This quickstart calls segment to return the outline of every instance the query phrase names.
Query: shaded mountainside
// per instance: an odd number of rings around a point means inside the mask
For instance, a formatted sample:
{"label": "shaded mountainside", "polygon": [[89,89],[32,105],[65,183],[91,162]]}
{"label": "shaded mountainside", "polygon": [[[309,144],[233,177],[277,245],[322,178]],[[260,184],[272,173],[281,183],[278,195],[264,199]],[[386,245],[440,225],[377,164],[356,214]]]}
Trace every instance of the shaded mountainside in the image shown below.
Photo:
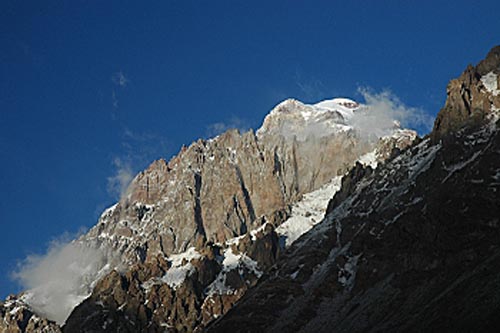
{"label": "shaded mountainside", "polygon": [[440,111],[430,137],[374,170],[358,166],[342,181],[342,188],[330,202],[325,219],[291,246],[281,257],[273,269],[224,316],[209,327],[208,332],[284,332],[439,331],[497,331],[500,326],[500,244],[500,123],[499,119],[500,101],[500,47],[495,47],[477,67],[468,67],[461,77],[449,83],[447,105]]}

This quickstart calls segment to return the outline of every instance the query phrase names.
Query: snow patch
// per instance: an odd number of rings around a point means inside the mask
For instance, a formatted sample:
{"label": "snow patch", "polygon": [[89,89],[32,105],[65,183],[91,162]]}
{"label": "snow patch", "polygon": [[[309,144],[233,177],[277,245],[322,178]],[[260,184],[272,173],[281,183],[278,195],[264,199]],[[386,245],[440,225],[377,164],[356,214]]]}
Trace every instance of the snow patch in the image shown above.
{"label": "snow patch", "polygon": [[404,210],[400,212],[396,215],[390,220],[389,221],[385,221],[385,224],[386,226],[394,223],[395,222],[403,215],[407,212],[407,209]]}
{"label": "snow patch", "polygon": [[304,195],[302,199],[292,206],[292,210],[291,217],[286,220],[286,221],[276,228],[276,232],[283,238],[286,243],[282,244],[286,247],[290,245],[302,235],[311,229],[315,225],[322,221],[329,201],[340,188],[341,184],[341,175],[333,178],[330,182],[326,184],[317,190]]}
{"label": "snow patch", "polygon": [[376,150],[369,152],[361,156],[358,160],[363,165],[372,167],[374,169],[376,168],[378,163],[377,158],[377,154]]}
{"label": "snow patch", "polygon": [[338,276],[338,281],[342,286],[348,290],[351,290],[354,286],[356,276],[358,267],[357,266],[361,254],[352,257],[348,257],[347,261],[342,268],[339,269]]}
{"label": "snow patch", "polygon": [[446,182],[453,174],[462,169],[469,164],[476,160],[478,156],[482,153],[481,149],[480,151],[475,152],[470,158],[464,161],[455,164],[450,166],[446,166],[444,169],[450,173],[442,180],[442,184]]}
{"label": "snow patch", "polygon": [[227,247],[224,252],[222,264],[222,269],[214,281],[207,288],[206,293],[209,297],[214,294],[225,295],[237,292],[226,283],[227,273],[236,269],[241,276],[245,273],[245,269],[253,273],[259,279],[263,273],[258,267],[257,262],[253,260],[245,254],[234,254],[231,247]]}
{"label": "snow patch", "polygon": [[495,73],[491,72],[489,72],[480,79],[487,91],[491,93],[494,97],[500,95],[500,90],[498,86],[498,77]]}
{"label": "snow patch", "polygon": [[168,258],[170,259],[172,265],[161,279],[161,281],[168,284],[171,288],[175,289],[183,283],[185,279],[194,269],[191,263],[191,260],[200,258],[201,256],[193,246],[183,253],[172,255]]}

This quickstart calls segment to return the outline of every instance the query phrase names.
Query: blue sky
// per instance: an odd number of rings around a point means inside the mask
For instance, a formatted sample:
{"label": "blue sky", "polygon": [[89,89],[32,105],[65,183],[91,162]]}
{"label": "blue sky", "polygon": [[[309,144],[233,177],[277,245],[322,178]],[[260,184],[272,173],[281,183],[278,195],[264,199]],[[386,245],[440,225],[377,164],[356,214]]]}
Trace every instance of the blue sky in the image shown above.
{"label": "blue sky", "polygon": [[94,225],[101,211],[116,201],[121,180],[144,168],[153,160],[162,157],[168,159],[181,148],[199,137],[206,137],[225,127],[257,128],[268,111],[281,100],[291,96],[310,103],[339,95],[359,99],[358,87],[368,87],[378,92],[388,88],[407,105],[420,108],[434,117],[444,102],[446,84],[469,64],[481,60],[491,47],[500,43],[500,1],[136,1],[7,1],[0,2],[0,218],[2,239],[0,243],[0,298],[20,289],[8,276],[20,260],[33,253],[43,253],[50,241],[66,232],[72,234]]}

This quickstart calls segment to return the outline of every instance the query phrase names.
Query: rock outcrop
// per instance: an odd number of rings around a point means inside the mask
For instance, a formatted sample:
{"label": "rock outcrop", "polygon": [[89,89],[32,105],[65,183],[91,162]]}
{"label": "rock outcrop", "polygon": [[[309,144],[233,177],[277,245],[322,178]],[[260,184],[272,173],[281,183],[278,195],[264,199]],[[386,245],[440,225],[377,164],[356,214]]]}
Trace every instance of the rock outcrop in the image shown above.
{"label": "rock outcrop", "polygon": [[[97,284],[92,295],[75,309],[64,326],[64,332],[90,331],[95,332],[160,332],[164,331],[191,332],[202,329],[205,324],[227,312],[231,307],[247,290],[255,284],[262,273],[260,269],[267,270],[274,264],[279,252],[278,237],[270,223],[253,237],[248,234],[232,243],[224,255],[220,246],[212,244],[205,247],[198,252],[191,248],[191,255],[185,256],[178,262],[164,259],[161,255],[145,263],[139,263],[123,274],[113,271]],[[231,263],[225,262],[228,258],[235,261]],[[185,275],[177,280],[179,274]]]}
{"label": "rock outcrop", "polygon": [[5,333],[60,333],[61,331],[60,327],[54,322],[50,321],[35,314],[26,303],[15,296],[9,296],[4,302],[0,302],[0,327],[0,332]]}
{"label": "rock outcrop", "polygon": [[432,133],[432,139],[436,142],[448,133],[453,132],[464,126],[471,126],[475,124],[481,124],[488,110],[496,110],[500,109],[500,46],[496,46],[490,51],[485,59],[476,66],[469,65],[459,78],[450,81],[447,88],[447,96],[446,104],[437,116]]}

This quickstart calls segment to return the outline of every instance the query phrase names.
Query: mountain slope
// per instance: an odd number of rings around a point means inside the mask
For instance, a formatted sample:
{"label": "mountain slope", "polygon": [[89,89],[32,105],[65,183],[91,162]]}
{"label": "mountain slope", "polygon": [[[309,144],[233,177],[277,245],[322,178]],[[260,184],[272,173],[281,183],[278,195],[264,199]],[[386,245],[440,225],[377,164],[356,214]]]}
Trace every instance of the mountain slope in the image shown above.
{"label": "mountain slope", "polygon": [[[65,248],[64,258],[77,254],[71,266],[82,266],[84,277],[71,272],[69,281],[62,281],[60,286],[49,282],[13,298],[9,304],[15,304],[13,311],[39,315],[65,324],[64,331],[113,330],[135,331],[140,330],[158,331],[170,327],[182,332],[198,329],[226,312],[272,266],[283,249],[321,220],[329,199],[339,187],[341,177],[358,159],[363,163],[375,164],[387,158],[394,150],[403,149],[415,140],[416,132],[401,129],[392,120],[378,128],[378,133],[362,133],[354,121],[367,115],[371,109],[347,99],[335,99],[308,106],[296,100],[286,100],[272,110],[256,134],[251,131],[243,134],[233,130],[209,140],[200,140],[185,148],[169,162],[158,160],[137,176],[119,202],[105,211],[95,227]],[[7,326],[22,331],[27,329],[22,323]],[[68,313],[84,299],[81,303],[67,320]],[[95,262],[86,258],[100,258]]]}
{"label": "mountain slope", "polygon": [[500,294],[498,287],[500,280],[500,249],[499,245],[500,189],[500,104],[498,75],[500,71],[500,47],[495,47],[477,67],[469,66],[461,76],[449,84],[447,104],[439,113],[430,137],[374,170],[358,166],[343,180],[342,188],[331,201],[324,220],[296,242],[280,258],[275,267],[222,318],[209,327],[210,332],[278,332],[443,331],[493,331],[499,328]]}
{"label": "mountain slope", "polygon": [[[341,104],[327,109],[310,106],[288,99],[273,109],[256,135],[251,131],[240,135],[235,129],[210,140],[200,140],[181,150],[180,154],[170,161],[158,160],[134,179],[126,194],[116,206],[106,212],[95,227],[79,240],[86,242],[96,242],[117,250],[131,264],[145,261],[160,253],[166,255],[182,252],[193,246],[201,246],[206,242],[222,242],[245,233],[261,225],[263,218],[277,224],[289,213],[289,205],[299,199],[302,194],[315,190],[335,176],[339,175],[359,157],[374,148],[374,143],[360,138],[336,108],[346,110]],[[305,118],[304,109],[322,116],[313,121]],[[312,132],[318,126],[324,127],[324,131]],[[303,135],[299,128],[310,133]]]}
{"label": "mountain slope", "polygon": [[498,133],[500,50],[497,46],[479,66],[469,68],[449,85],[447,103],[439,114],[432,133],[423,140],[416,140],[416,132],[401,129],[393,120],[383,122],[383,126],[357,127],[369,119],[371,109],[347,99],[336,99],[308,105],[295,100],[286,100],[274,108],[256,133],[229,131],[213,139],[197,141],[168,162],[159,159],[137,176],[120,202],[104,212],[96,227],[71,244],[110,254],[109,260],[92,267],[76,290],[65,290],[73,312],[59,314],[58,325],[39,316],[53,318],[47,308],[56,307],[46,286],[30,290],[0,305],[4,331],[62,330],[66,332],[85,332],[232,331],[330,331],[332,327],[339,331],[388,330],[435,330],[448,327],[489,329],[497,324],[496,314],[500,298],[494,287],[497,282],[498,235],[499,137]]}
{"label": "mountain slope", "polygon": [[[280,190],[283,197],[313,190],[319,185],[326,185],[306,195],[303,200],[271,219],[261,215],[246,228],[233,233],[233,238],[212,236],[205,243],[199,244],[185,252],[176,263],[175,255],[165,260],[160,254],[134,266],[123,276],[112,273],[97,285],[91,297],[76,308],[66,323],[65,330],[102,330],[105,325],[108,329],[126,331],[144,330],[157,331],[164,327],[180,331],[200,330],[209,322],[227,312],[236,301],[273,265],[283,248],[320,221],[329,199],[338,188],[340,177],[335,176],[359,158],[373,163],[385,159],[388,151],[409,145],[415,138],[416,132],[391,127],[385,132],[391,135],[380,142],[361,137],[337,109],[335,99],[326,107],[308,106],[294,100],[287,100],[279,105],[266,117],[264,124],[255,137],[261,146],[259,157],[260,162],[273,164],[273,174],[281,183]],[[272,187],[272,178],[266,178],[265,173],[247,176],[246,172],[259,172],[259,168],[254,165],[242,165],[241,179],[252,178],[261,189]],[[256,186],[250,186],[245,203],[263,201],[272,202],[265,193],[255,193]],[[300,136],[289,134],[302,132],[321,125],[324,129],[317,135],[313,132]],[[210,176],[220,183],[219,174],[227,176],[228,165],[218,173],[210,172]],[[232,162],[237,166],[241,165],[242,157],[235,152]],[[203,205],[216,212],[221,206],[217,203]],[[229,135],[238,135],[235,131],[214,139],[219,141]],[[216,194],[223,198],[226,190],[222,187]],[[359,108],[358,104],[351,102],[348,107]],[[94,314],[98,315],[91,321],[85,321]],[[347,107],[340,106],[341,110],[346,113]],[[220,156],[213,161],[225,161]]]}

